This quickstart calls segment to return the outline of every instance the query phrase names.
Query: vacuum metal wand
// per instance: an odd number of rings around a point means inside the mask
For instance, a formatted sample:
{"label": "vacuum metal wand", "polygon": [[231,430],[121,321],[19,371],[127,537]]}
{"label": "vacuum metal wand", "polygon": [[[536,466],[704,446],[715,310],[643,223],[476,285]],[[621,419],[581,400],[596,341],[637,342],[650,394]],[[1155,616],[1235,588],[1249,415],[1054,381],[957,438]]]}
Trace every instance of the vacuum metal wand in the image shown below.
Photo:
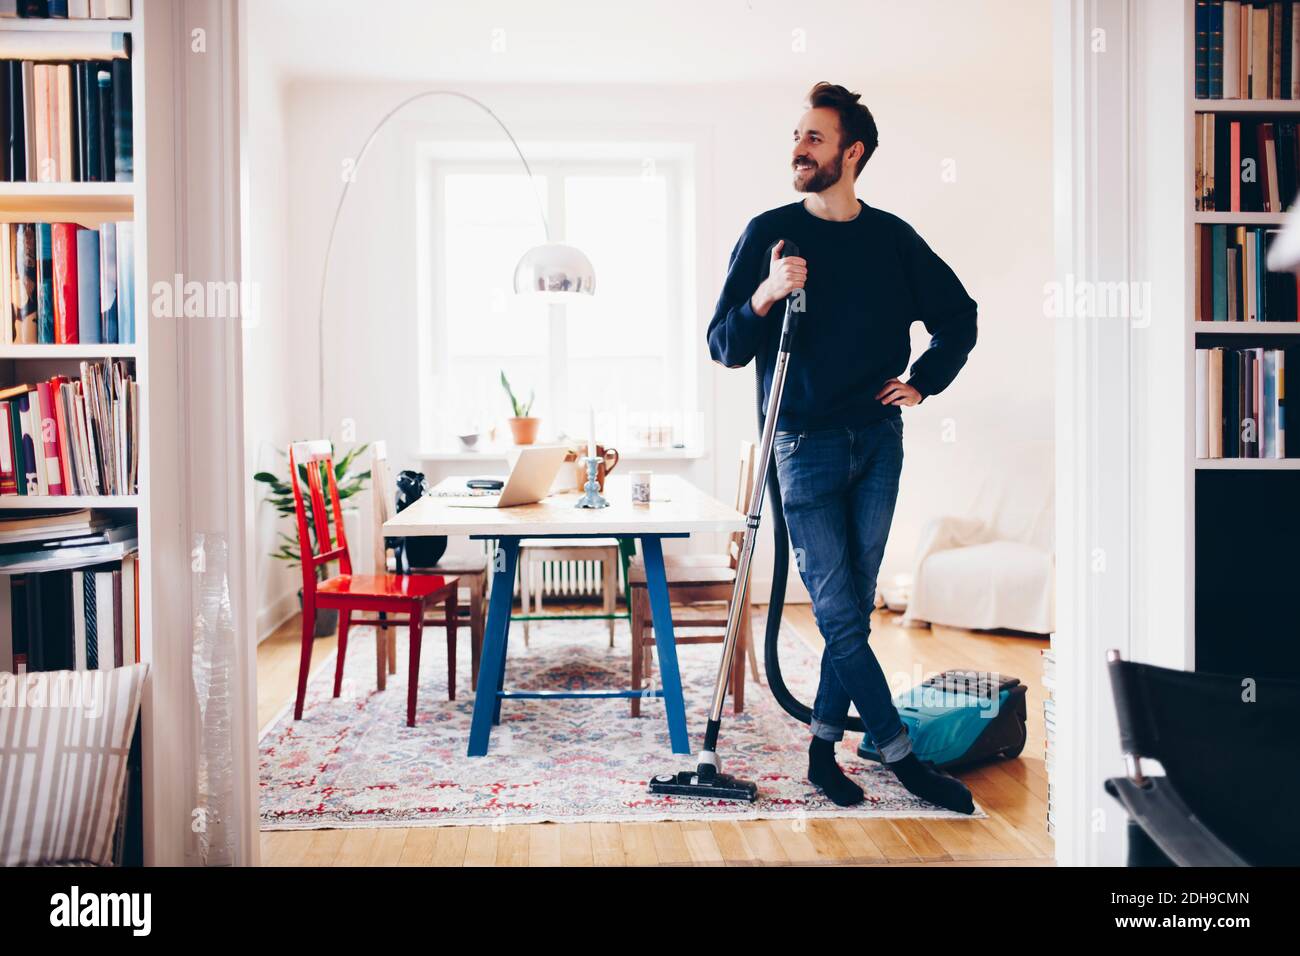
{"label": "vacuum metal wand", "polygon": [[[798,319],[805,306],[804,295],[796,294],[787,299],[776,360],[769,392],[768,405],[754,476],[754,484],[749,503],[722,648],[722,654],[708,717],[703,745],[696,770],[655,776],[648,786],[652,793],[710,798],[757,800],[757,784],[721,773],[716,751],[723,709],[741,623],[741,615],[748,612],[747,594],[753,553],[756,544],[769,467],[790,354],[790,347]],[[785,240],[782,251],[785,256],[799,256],[799,249],[793,242]]]}

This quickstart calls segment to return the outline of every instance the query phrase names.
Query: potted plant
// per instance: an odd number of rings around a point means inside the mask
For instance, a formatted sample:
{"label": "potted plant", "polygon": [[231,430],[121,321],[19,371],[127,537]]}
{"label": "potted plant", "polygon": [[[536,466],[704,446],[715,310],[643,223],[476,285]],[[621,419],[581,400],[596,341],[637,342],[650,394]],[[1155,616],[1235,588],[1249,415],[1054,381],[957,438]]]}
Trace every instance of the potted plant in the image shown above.
{"label": "potted plant", "polygon": [[521,403],[515,395],[503,369],[500,374],[500,382],[508,397],[514,414],[508,420],[516,445],[532,445],[536,440],[540,419],[530,416],[535,396],[534,392],[531,388],[527,403]]}
{"label": "potted plant", "polygon": [[[341,506],[350,498],[364,490],[371,475],[370,470],[356,470],[355,461],[368,446],[363,444],[350,450],[334,462],[334,472]],[[295,505],[293,490],[287,479],[270,472],[257,472],[253,479],[268,486],[266,501],[281,515],[289,517],[296,522]],[[285,561],[292,567],[301,566],[301,556],[295,526],[294,535],[279,531],[278,548],[270,554],[273,558]],[[309,533],[315,550],[320,549],[316,537],[316,526],[311,497],[306,492],[308,463],[299,463],[298,467],[300,487],[304,489],[303,498]],[[333,609],[317,609],[315,624],[315,636],[320,637],[332,635],[337,630],[338,612]],[[333,527],[332,505],[327,494],[325,502],[329,527]],[[317,570],[318,578],[322,580],[326,577],[326,569],[323,565]],[[298,594],[301,607],[303,590],[299,589]]]}

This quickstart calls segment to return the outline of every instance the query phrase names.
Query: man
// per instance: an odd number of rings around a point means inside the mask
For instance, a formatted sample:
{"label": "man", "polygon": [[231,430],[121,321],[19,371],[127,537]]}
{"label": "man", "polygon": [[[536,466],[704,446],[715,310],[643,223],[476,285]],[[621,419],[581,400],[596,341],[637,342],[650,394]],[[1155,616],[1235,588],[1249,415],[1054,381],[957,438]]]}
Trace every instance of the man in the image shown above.
{"label": "man", "polygon": [[[833,756],[853,702],[885,764],[911,793],[951,810],[973,813],[970,791],[959,781],[918,760],[893,704],[886,678],[868,643],[877,575],[892,519],[903,459],[901,410],[943,390],[955,377],[976,342],[976,306],[954,274],[905,221],[857,200],[853,184],[878,145],[877,127],[869,110],[843,86],[817,83],[793,136],[793,186],[807,198],[763,213],[751,220],[733,251],[726,281],[707,334],[713,360],[733,369],[758,358],[767,401],[787,295],[806,303],[789,365],[773,450],[792,544],[803,554],[801,571],[825,645],[811,728],[808,778],[840,807],[863,801],[863,790],[843,773]],[[931,334],[931,345],[912,365],[907,383],[898,380],[910,357],[910,325],[919,319]],[[800,255],[779,257],[782,239],[796,242]]]}

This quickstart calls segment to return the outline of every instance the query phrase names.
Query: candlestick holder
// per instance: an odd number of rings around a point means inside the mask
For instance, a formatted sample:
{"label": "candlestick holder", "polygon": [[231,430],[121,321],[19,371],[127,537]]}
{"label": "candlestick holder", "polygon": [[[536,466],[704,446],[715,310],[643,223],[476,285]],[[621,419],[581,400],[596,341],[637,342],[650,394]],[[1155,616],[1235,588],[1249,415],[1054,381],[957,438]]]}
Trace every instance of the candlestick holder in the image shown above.
{"label": "candlestick holder", "polygon": [[575,504],[575,508],[587,508],[596,509],[608,507],[610,503],[599,493],[596,477],[599,464],[601,459],[597,457],[583,457],[579,460],[587,466],[588,478],[584,488],[584,494]]}

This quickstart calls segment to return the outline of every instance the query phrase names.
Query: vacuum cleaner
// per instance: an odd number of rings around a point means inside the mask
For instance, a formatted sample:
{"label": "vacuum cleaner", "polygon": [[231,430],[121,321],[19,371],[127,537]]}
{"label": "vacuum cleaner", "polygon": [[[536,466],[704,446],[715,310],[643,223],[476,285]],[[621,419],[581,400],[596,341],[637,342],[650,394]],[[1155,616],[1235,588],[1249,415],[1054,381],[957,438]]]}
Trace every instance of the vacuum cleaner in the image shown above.
{"label": "vacuum cleaner", "polygon": [[[806,310],[806,295],[787,297],[769,396],[768,413],[764,415],[762,370],[756,369],[758,423],[761,436],[755,473],[766,478],[755,482],[748,506],[720,662],[696,769],[656,775],[648,784],[650,794],[754,802],[758,796],[757,784],[722,772],[717,753],[717,744],[742,613],[747,610],[745,599],[765,494],[773,499],[774,565],[764,645],[765,671],[772,694],[785,712],[806,725],[812,721],[811,708],[794,697],[782,678],[778,649],[789,562],[789,539],[772,450],[791,350],[800,317]],[[1025,687],[1018,679],[971,671],[952,670],[932,677],[894,700],[918,758],[940,769],[968,765],[997,757],[1018,757],[1027,739]],[[866,759],[881,760],[866,738],[857,753]],[[844,729],[866,734],[861,718],[849,718]],[[782,247],[782,256],[799,256],[798,245],[787,239]],[[777,243],[766,252],[769,263]]]}

